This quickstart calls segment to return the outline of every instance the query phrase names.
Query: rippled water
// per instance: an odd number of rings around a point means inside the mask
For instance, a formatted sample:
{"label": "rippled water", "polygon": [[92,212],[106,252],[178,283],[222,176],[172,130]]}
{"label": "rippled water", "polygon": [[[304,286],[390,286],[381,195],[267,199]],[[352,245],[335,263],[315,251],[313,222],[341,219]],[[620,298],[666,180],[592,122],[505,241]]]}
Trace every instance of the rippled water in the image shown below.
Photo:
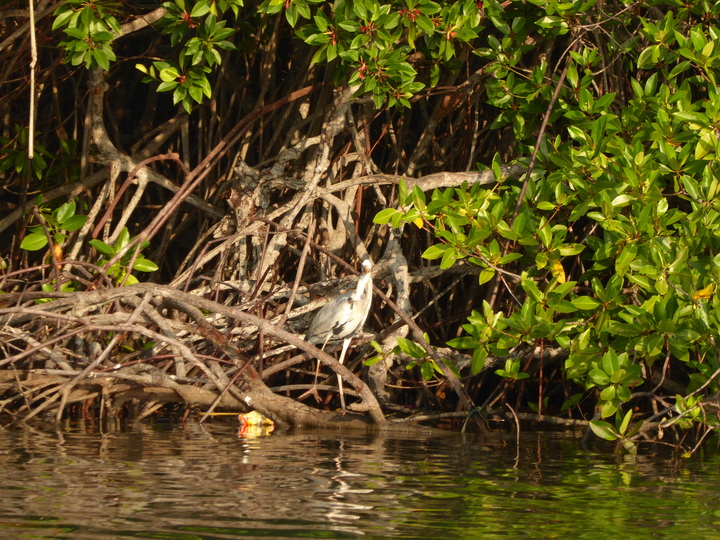
{"label": "rippled water", "polygon": [[228,422],[203,425],[159,424],[104,431],[86,426],[67,426],[60,431],[0,429],[0,538],[134,538],[194,539],[303,537],[308,538],[393,537],[426,538],[576,538],[641,537],[720,538],[720,460],[715,456],[700,460],[680,461],[658,454],[619,458],[612,453],[583,449],[577,437],[566,433],[522,433],[519,451],[513,438],[453,437],[420,439],[310,432],[299,432],[252,439],[238,438],[236,427]]}

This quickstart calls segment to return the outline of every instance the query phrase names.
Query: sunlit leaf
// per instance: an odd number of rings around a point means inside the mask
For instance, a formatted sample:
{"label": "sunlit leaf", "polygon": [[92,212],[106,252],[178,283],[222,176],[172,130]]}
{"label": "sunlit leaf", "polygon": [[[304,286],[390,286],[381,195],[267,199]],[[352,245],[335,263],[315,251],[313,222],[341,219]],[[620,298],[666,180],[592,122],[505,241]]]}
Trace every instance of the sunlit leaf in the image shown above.
{"label": "sunlit leaf", "polygon": [[555,258],[551,258],[549,262],[551,273],[556,280],[560,283],[565,283],[566,279],[564,268],[560,260]]}
{"label": "sunlit leaf", "polygon": [[47,246],[48,242],[47,238],[44,234],[36,233],[31,233],[24,237],[20,245],[20,248],[29,251],[36,251],[41,249]]}
{"label": "sunlit leaf", "polygon": [[693,295],[693,299],[697,300],[700,299],[705,299],[709,298],[713,295],[715,287],[715,283],[711,283],[699,291],[696,291]]}
{"label": "sunlit leaf", "polygon": [[610,441],[614,441],[620,438],[619,434],[615,430],[612,425],[604,421],[591,420],[589,423],[590,427],[595,434],[599,437],[606,440]]}

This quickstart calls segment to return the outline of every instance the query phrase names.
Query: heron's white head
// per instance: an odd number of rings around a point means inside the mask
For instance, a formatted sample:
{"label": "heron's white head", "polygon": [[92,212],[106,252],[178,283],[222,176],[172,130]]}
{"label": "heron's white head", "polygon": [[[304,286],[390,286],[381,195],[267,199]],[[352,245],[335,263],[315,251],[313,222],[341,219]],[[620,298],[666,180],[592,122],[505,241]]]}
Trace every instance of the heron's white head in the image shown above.
{"label": "heron's white head", "polygon": [[368,259],[365,259],[362,263],[362,269],[363,273],[368,274],[371,270],[373,266],[372,262]]}

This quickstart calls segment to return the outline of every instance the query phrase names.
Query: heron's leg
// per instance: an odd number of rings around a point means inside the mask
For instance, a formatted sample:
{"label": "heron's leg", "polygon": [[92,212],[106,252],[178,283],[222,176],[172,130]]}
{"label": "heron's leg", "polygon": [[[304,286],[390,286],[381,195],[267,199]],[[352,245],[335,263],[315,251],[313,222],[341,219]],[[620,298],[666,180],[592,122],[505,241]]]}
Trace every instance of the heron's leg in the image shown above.
{"label": "heron's leg", "polygon": [[[338,381],[339,393],[341,404],[342,413],[345,414],[346,410],[343,387],[343,381],[342,377],[339,373],[337,376]],[[343,364],[346,353],[351,341],[351,338],[346,338],[343,342],[343,346],[339,361],[340,364]]]}
{"label": "heron's leg", "polygon": [[[321,363],[319,359],[316,359],[316,369],[314,382],[313,387],[317,400],[320,401],[319,397],[315,388],[317,385]],[[324,349],[331,336],[329,332],[320,349],[322,352]]]}
{"label": "heron's leg", "polygon": [[[298,397],[298,400],[302,400],[311,393],[314,397],[319,404],[322,400],[319,395],[317,390],[317,386],[320,368],[321,363],[319,359],[316,359],[316,368],[314,382],[312,388],[308,390]],[[323,352],[326,345],[330,338],[331,334],[328,334],[320,349]]]}

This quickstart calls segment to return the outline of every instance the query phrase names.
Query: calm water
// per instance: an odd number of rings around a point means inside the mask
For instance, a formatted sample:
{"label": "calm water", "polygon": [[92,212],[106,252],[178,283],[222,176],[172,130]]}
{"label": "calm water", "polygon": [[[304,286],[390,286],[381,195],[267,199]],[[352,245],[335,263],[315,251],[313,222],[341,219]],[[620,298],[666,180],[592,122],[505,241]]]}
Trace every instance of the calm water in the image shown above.
{"label": "calm water", "polygon": [[463,437],[418,439],[308,432],[292,433],[252,439],[238,438],[236,427],[231,422],[200,425],[156,424],[103,432],[87,426],[66,426],[61,430],[0,429],[0,538],[149,538],[182,539],[403,537],[410,538],[598,538],[627,537],[720,538],[720,460],[716,455],[681,462],[659,454],[620,458],[607,451],[583,449],[577,436],[565,433],[522,433],[519,453],[512,438]]}

